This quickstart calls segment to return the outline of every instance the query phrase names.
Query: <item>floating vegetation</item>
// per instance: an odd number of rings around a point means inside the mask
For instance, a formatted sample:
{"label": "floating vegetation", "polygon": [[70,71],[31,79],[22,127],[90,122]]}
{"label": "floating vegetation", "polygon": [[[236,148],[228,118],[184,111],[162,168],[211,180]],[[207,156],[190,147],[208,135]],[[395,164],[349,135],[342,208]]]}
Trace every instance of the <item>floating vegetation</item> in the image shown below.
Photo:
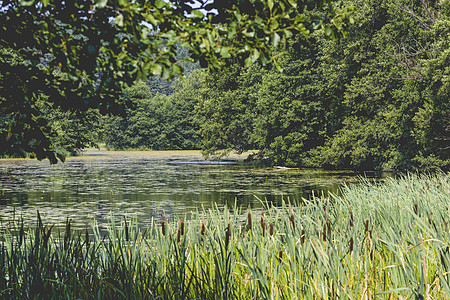
{"label": "floating vegetation", "polygon": [[111,299],[351,299],[395,298],[438,299],[450,298],[450,230],[450,178],[448,174],[441,173],[434,175],[409,175],[379,183],[362,182],[361,184],[345,186],[341,196],[330,195],[303,200],[302,204],[284,203],[280,208],[267,205],[262,209],[212,209],[204,212],[198,220],[158,220],[142,230],[135,221],[111,219],[106,231],[94,224],[92,235],[88,229],[82,232],[72,230],[69,222],[61,233],[43,224],[39,216],[35,229],[28,229],[19,221],[1,234],[0,262],[0,297],[6,299],[54,298]]}

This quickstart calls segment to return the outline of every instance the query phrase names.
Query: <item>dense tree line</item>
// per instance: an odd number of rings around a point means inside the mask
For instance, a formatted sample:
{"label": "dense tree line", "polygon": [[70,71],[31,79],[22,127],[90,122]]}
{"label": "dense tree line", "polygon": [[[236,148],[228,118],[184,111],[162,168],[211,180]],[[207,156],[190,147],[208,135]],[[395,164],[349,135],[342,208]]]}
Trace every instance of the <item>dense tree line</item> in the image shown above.
{"label": "dense tree line", "polygon": [[204,94],[198,110],[202,123],[201,127],[204,149],[207,154],[223,148],[240,150],[259,149],[261,155],[271,157],[276,164],[294,166],[389,170],[449,168],[450,159],[450,88],[449,81],[450,1],[411,1],[395,0],[373,1],[363,0],[350,2],[357,6],[354,16],[355,21],[346,38],[338,41],[325,40],[320,31],[312,35],[313,43],[300,36],[290,42],[289,55],[280,57],[278,61],[283,73],[256,65],[249,67],[232,66],[225,72],[208,74],[209,80],[205,81]]}
{"label": "dense tree line", "polygon": [[[0,139],[5,143],[0,152],[8,155],[28,153],[39,159],[47,158],[53,163],[65,159],[52,142],[56,131],[43,115],[39,104],[45,100],[55,111],[80,113],[98,109],[102,115],[109,114],[124,115],[126,109],[132,105],[122,93],[140,79],[145,80],[156,74],[165,80],[184,73],[183,66],[177,59],[177,49],[180,44],[188,50],[190,59],[210,68],[220,70],[231,57],[246,65],[258,61],[265,65],[275,63],[269,49],[273,45],[283,45],[294,34],[309,35],[312,30],[323,28],[329,38],[336,38],[345,34],[350,10],[335,10],[331,0],[310,1],[306,0],[250,0],[147,1],[123,0],[92,0],[70,1],[46,0],[0,0],[0,114],[1,120]],[[322,14],[310,15],[311,10],[320,10]]]}
{"label": "dense tree line", "polygon": [[[225,69],[199,69],[198,65],[182,62],[186,78],[177,78],[173,82],[155,76],[122,90],[122,102],[128,103],[125,116],[101,116],[94,110],[88,111],[89,116],[61,111],[56,108],[41,109],[50,128],[60,130],[51,141],[59,149],[70,152],[91,145],[102,143],[112,149],[193,149],[202,148],[205,155],[219,155],[233,149],[239,151],[258,150],[257,158],[268,158],[275,164],[290,166],[390,170],[429,170],[438,168],[449,169],[450,163],[450,20],[450,0],[404,0],[356,1],[344,0],[341,8],[343,12],[354,6],[346,37],[341,39],[328,39],[330,33],[326,26],[310,33],[298,32],[285,40],[287,48],[274,42],[269,54],[273,63],[267,64],[260,60],[247,58],[245,65],[239,57],[227,60]],[[14,131],[7,130],[8,116],[4,114],[1,119],[4,136],[14,139]],[[181,61],[190,55],[185,48],[174,46],[177,50],[176,60]],[[319,11],[312,10],[307,13],[310,20],[318,19]],[[339,16],[339,7],[333,11]],[[47,105],[44,94],[43,106]],[[15,54],[8,53],[12,60]]]}
{"label": "dense tree line", "polygon": [[199,102],[198,83],[196,79],[199,75],[197,71],[189,76],[189,80],[177,80],[172,85],[174,92],[168,95],[161,93],[152,94],[152,89],[154,82],[139,82],[124,92],[134,103],[133,108],[128,108],[126,117],[116,116],[109,116],[103,117],[99,129],[101,133],[101,141],[105,143],[108,148],[119,150],[134,149],[170,150],[189,149],[199,149],[201,145],[198,122],[194,119],[195,115],[194,111],[195,105]]}

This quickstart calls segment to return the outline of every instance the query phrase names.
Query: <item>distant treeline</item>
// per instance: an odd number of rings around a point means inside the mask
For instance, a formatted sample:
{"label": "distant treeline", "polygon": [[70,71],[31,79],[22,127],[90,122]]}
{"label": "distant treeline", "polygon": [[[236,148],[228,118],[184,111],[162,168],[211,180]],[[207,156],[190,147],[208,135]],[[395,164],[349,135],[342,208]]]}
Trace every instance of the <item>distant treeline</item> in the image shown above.
{"label": "distant treeline", "polygon": [[[219,149],[259,150],[259,157],[269,158],[274,164],[288,166],[388,170],[417,170],[450,169],[450,1],[361,0],[355,1],[345,0],[344,4],[356,5],[352,23],[346,38],[338,41],[325,39],[323,31],[314,32],[308,41],[302,36],[289,39],[287,50],[273,49],[273,55],[277,57],[277,66],[263,67],[257,64],[247,67],[231,63],[224,72],[215,72],[189,67],[186,78],[168,82],[154,78],[147,82],[141,82],[123,92],[135,104],[128,109],[126,117],[112,116],[82,116],[82,121],[74,116],[51,118],[60,123],[61,131],[55,139],[55,145],[69,150],[100,142],[113,149],[202,149],[206,155],[216,154]],[[76,127],[76,137],[63,141],[64,137],[72,134]],[[78,138],[82,138],[81,143],[73,143]]]}
{"label": "distant treeline", "polygon": [[207,155],[219,149],[234,149],[240,151],[255,149],[260,150],[260,155],[272,159],[275,164],[292,166],[390,170],[450,168],[450,69],[450,3],[446,1],[409,1],[395,0],[373,1],[357,1],[353,24],[346,38],[339,41],[326,40],[321,32],[314,33],[309,42],[301,38],[294,38],[290,41],[287,54],[274,49],[274,55],[279,55],[277,68],[264,68],[256,64],[245,68],[236,63],[220,73],[196,70],[186,80],[176,82],[170,95],[149,95],[146,100],[143,83],[130,89],[130,96],[142,99],[125,119],[108,121],[103,136],[106,143],[115,148],[188,149],[201,147]]}

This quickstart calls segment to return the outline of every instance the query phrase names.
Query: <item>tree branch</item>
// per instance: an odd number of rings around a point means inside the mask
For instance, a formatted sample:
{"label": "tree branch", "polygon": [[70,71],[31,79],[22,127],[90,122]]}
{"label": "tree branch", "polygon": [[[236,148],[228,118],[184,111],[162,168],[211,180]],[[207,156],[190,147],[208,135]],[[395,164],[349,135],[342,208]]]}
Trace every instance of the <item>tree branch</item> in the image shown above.
{"label": "tree branch", "polygon": [[401,8],[401,10],[407,13],[419,21],[426,30],[431,30],[431,27],[423,20],[414,13],[406,4],[404,8]]}

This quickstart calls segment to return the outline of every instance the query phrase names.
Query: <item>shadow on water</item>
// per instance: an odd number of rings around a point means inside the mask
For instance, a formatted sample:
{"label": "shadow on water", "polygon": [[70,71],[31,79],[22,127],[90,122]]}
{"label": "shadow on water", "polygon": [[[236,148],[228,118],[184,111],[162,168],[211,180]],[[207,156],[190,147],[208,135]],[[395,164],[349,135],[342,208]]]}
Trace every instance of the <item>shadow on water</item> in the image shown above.
{"label": "shadow on water", "polygon": [[95,221],[101,226],[107,223],[112,215],[118,218],[125,216],[129,219],[136,218],[140,224],[144,225],[163,216],[167,219],[183,216],[189,218],[203,209],[226,206],[261,207],[261,202],[279,205],[284,201],[296,201],[323,193],[338,193],[342,182],[357,182],[360,175],[372,178],[379,178],[387,175],[368,173],[364,175],[351,172],[329,172],[318,170],[281,169],[273,168],[260,168],[244,166],[233,161],[203,161],[200,155],[189,154],[183,157],[183,152],[177,152],[176,156],[150,153],[102,153],[68,159],[65,164],[49,165],[47,161],[25,160],[9,161],[0,159],[0,225],[11,221],[14,213],[16,217],[23,217],[26,224],[35,224],[37,209],[44,221],[62,228],[68,218],[72,219],[74,228],[84,229],[86,225]]}

